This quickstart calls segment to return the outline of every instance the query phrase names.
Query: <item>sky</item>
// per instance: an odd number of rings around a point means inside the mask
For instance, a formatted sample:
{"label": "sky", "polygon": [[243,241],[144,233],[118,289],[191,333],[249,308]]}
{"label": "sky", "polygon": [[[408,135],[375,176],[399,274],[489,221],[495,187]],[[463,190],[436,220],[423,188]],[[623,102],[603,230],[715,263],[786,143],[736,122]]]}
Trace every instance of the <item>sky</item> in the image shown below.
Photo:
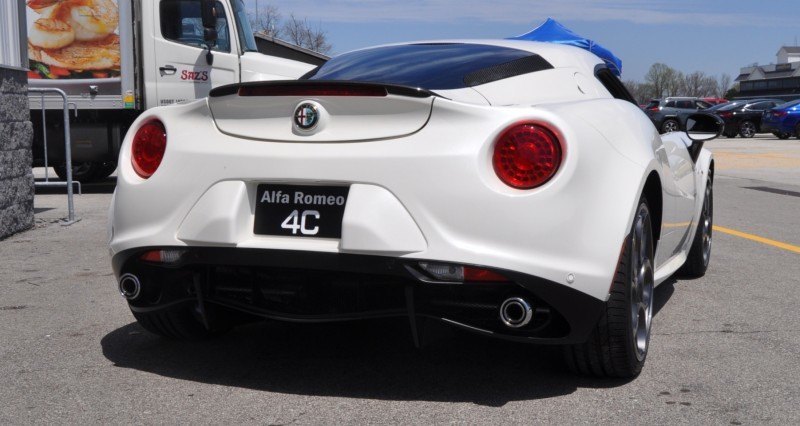
{"label": "sky", "polygon": [[[668,0],[410,0],[400,1],[376,0],[258,0],[259,5],[271,4],[277,7],[285,18],[292,12],[296,18],[306,18],[311,25],[324,30],[333,46],[333,55],[360,48],[387,43],[421,40],[462,38],[504,38],[522,34],[536,27],[549,17],[554,18],[578,34],[602,44],[623,60],[623,79],[643,80],[648,69],[654,62],[661,62],[686,73],[701,71],[716,76],[726,72],[735,78],[740,68],[754,63],[767,64],[776,62],[776,52],[784,45],[795,45],[800,36],[800,1],[796,0]],[[245,0],[248,8],[255,8],[256,0]]]}

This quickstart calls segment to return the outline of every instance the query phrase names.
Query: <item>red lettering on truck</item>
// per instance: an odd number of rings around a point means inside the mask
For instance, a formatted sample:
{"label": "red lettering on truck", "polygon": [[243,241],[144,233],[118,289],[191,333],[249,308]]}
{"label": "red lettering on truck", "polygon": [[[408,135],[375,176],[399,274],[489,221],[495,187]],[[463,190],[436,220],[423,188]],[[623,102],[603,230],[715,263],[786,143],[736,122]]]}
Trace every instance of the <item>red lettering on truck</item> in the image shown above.
{"label": "red lettering on truck", "polygon": [[181,80],[186,81],[208,81],[209,77],[209,71],[193,71],[183,70],[180,76]]}

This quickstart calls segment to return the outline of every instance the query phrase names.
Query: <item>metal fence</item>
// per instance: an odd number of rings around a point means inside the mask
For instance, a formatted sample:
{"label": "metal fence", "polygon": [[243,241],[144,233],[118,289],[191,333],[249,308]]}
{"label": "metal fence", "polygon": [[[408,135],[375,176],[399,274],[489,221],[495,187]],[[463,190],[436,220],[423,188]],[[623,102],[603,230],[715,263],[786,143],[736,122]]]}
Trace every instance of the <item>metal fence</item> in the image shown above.
{"label": "metal fence", "polygon": [[[76,218],[74,206],[74,196],[73,185],[77,185],[79,194],[82,192],[80,182],[73,181],[72,176],[71,139],[69,112],[70,106],[75,104],[69,103],[66,93],[63,90],[55,88],[28,88],[29,94],[38,93],[41,97],[41,103],[42,125],[44,165],[45,169],[45,180],[42,182],[36,182],[35,187],[45,187],[64,186],[67,188],[68,210],[68,218],[60,224],[68,226],[80,220]],[[48,94],[54,94],[62,97],[63,111],[63,123],[65,147],[66,173],[66,181],[50,181],[49,176],[49,168],[47,148],[47,142],[45,96]],[[77,107],[74,112],[77,116]]]}

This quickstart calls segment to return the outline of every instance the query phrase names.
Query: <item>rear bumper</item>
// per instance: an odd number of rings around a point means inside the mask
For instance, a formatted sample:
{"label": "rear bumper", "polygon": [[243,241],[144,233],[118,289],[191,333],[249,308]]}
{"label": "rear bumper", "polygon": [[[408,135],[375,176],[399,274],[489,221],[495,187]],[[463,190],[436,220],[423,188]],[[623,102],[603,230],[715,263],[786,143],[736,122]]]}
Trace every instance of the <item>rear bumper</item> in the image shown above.
{"label": "rear bumper", "polygon": [[739,131],[739,123],[731,120],[726,120],[724,125],[723,134],[727,134],[738,133]]}
{"label": "rear bumper", "polygon": [[[132,310],[142,312],[170,309],[182,304],[210,303],[261,317],[294,322],[329,322],[384,317],[408,317],[414,327],[416,317],[433,318],[476,333],[521,342],[552,344],[580,343],[586,340],[604,311],[604,302],[569,287],[541,278],[507,270],[493,269],[511,281],[455,284],[435,284],[420,280],[419,260],[368,255],[255,249],[182,247],[185,252],[178,263],[169,265],[140,261],[141,254],[151,248],[132,249],[116,254],[112,259],[115,275],[134,274],[142,283],[142,296],[129,302]],[[499,305],[509,297],[521,297],[533,304],[534,316],[530,324],[518,329],[508,328],[499,320]]]}
{"label": "rear bumper", "polygon": [[794,134],[794,127],[790,125],[786,125],[782,122],[762,121],[761,130],[766,133],[785,133]]}

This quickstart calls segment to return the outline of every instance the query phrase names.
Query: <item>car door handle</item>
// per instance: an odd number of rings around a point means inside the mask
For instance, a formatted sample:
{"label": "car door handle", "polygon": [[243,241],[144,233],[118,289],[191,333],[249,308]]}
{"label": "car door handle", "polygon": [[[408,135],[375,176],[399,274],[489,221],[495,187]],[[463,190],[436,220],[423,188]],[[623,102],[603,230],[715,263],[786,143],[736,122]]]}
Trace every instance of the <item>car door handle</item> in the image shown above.
{"label": "car door handle", "polygon": [[162,76],[167,75],[173,75],[178,71],[175,67],[171,65],[167,65],[159,68],[160,72]]}

